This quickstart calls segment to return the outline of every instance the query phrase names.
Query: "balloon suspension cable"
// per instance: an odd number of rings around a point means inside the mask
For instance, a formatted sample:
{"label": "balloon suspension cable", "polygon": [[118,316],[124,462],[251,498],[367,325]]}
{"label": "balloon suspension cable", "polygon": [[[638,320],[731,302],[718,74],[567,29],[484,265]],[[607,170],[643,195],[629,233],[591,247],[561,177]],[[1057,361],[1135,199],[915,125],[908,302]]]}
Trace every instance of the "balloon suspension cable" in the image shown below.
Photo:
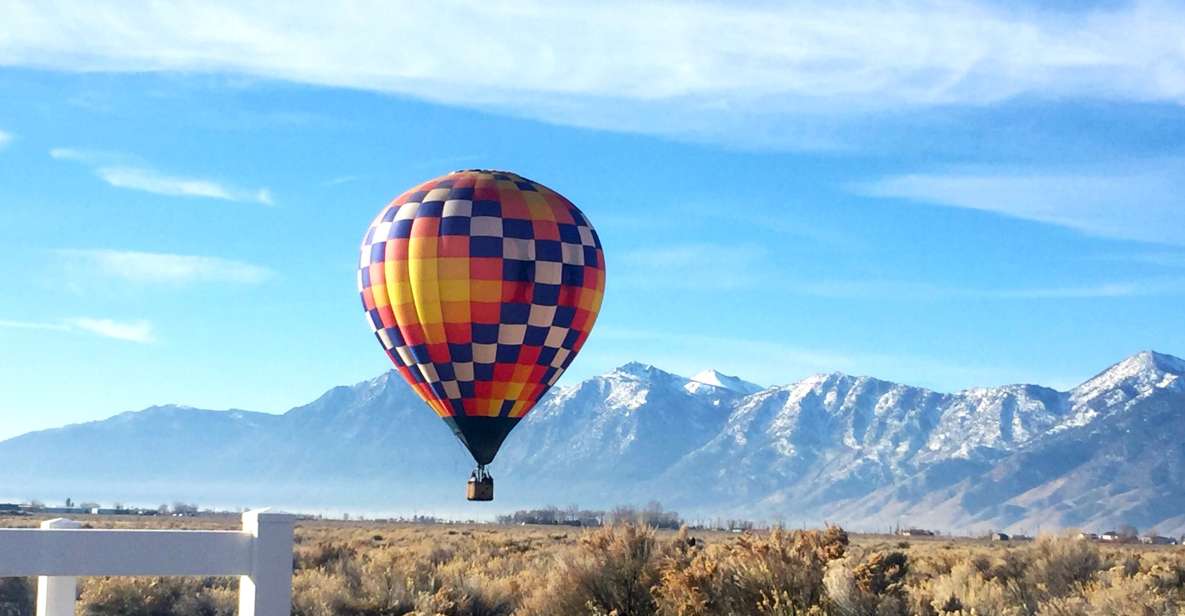
{"label": "balloon suspension cable", "polygon": [[476,468],[472,473],[472,477],[478,481],[486,481],[492,478],[491,477],[484,464],[478,464]]}

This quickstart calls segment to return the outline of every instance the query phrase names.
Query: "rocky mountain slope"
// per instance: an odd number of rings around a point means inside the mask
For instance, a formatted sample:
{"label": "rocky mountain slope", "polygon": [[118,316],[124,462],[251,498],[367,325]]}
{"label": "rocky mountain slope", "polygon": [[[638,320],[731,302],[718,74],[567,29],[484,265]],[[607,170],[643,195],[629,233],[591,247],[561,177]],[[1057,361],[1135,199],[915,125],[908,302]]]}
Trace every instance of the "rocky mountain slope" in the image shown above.
{"label": "rocky mountain slope", "polygon": [[[946,393],[839,373],[812,376],[795,384],[765,388],[710,370],[689,379],[633,362],[602,376],[553,390],[511,435],[495,463],[499,509],[546,504],[597,506],[654,500],[696,516],[733,515],[808,523],[830,520],[868,529],[900,523],[966,531],[1083,526],[1100,530],[1125,523],[1179,534],[1185,527],[1185,360],[1145,351],[1126,359],[1066,393],[1030,384]],[[392,372],[351,387],[335,387],[317,400],[281,415],[159,406],[105,420],[28,434],[0,443],[0,492],[43,498],[46,489],[90,499],[157,501],[184,499],[218,503],[280,503],[294,507],[365,508],[378,511],[440,510],[477,516],[491,512],[458,501],[459,488],[472,465],[447,429]]]}

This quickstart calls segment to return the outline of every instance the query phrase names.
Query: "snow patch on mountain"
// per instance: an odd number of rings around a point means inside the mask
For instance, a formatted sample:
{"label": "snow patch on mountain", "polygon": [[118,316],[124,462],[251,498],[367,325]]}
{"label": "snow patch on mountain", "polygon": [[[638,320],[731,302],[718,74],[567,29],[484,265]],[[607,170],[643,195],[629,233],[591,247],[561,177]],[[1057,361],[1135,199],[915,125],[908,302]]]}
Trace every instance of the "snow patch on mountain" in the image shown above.
{"label": "snow patch on mountain", "polygon": [[743,380],[738,377],[724,374],[714,369],[706,369],[692,376],[689,383],[685,387],[689,392],[696,393],[702,390],[705,385],[714,388],[726,389],[744,395],[749,395],[764,390],[762,386]]}

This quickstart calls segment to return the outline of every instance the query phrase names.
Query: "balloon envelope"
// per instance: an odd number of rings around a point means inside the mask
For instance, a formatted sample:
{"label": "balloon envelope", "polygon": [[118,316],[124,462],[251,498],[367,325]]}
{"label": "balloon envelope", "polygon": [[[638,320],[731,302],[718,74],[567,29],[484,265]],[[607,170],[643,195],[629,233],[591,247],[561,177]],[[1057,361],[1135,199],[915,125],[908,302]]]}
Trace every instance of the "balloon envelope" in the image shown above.
{"label": "balloon envelope", "polygon": [[543,185],[504,171],[466,170],[429,180],[407,191],[382,209],[364,235],[357,283],[372,330],[401,375],[425,402],[446,422],[481,466],[491,462],[508,433],[563,373],[584,344],[599,312],[605,284],[605,268],[601,240],[585,216],[567,199]]}

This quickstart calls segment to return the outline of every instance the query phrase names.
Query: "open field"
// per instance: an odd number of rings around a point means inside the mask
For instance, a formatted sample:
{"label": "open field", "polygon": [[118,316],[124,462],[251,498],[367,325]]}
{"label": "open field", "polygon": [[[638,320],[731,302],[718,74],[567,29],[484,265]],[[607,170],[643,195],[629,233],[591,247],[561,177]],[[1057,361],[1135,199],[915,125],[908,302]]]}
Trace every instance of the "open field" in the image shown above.
{"label": "open field", "polygon": [[[1185,549],[1177,546],[1102,545],[1070,538],[1044,537],[1034,542],[1003,544],[977,540],[848,535],[837,528],[813,531],[777,531],[739,535],[719,532],[655,531],[634,525],[587,531],[569,527],[469,525],[424,525],[366,522],[305,521],[297,525],[293,613],[306,616],[434,614],[457,615],[595,615],[826,614],[849,615],[941,614],[1060,615],[1173,615],[1185,608]],[[234,615],[237,580],[226,578],[85,578],[80,581],[79,613],[95,615]],[[80,516],[93,527],[238,528],[238,518],[132,518]],[[0,616],[32,614],[32,580],[0,579]],[[0,518],[2,527],[34,526],[41,520],[28,517]]]}

